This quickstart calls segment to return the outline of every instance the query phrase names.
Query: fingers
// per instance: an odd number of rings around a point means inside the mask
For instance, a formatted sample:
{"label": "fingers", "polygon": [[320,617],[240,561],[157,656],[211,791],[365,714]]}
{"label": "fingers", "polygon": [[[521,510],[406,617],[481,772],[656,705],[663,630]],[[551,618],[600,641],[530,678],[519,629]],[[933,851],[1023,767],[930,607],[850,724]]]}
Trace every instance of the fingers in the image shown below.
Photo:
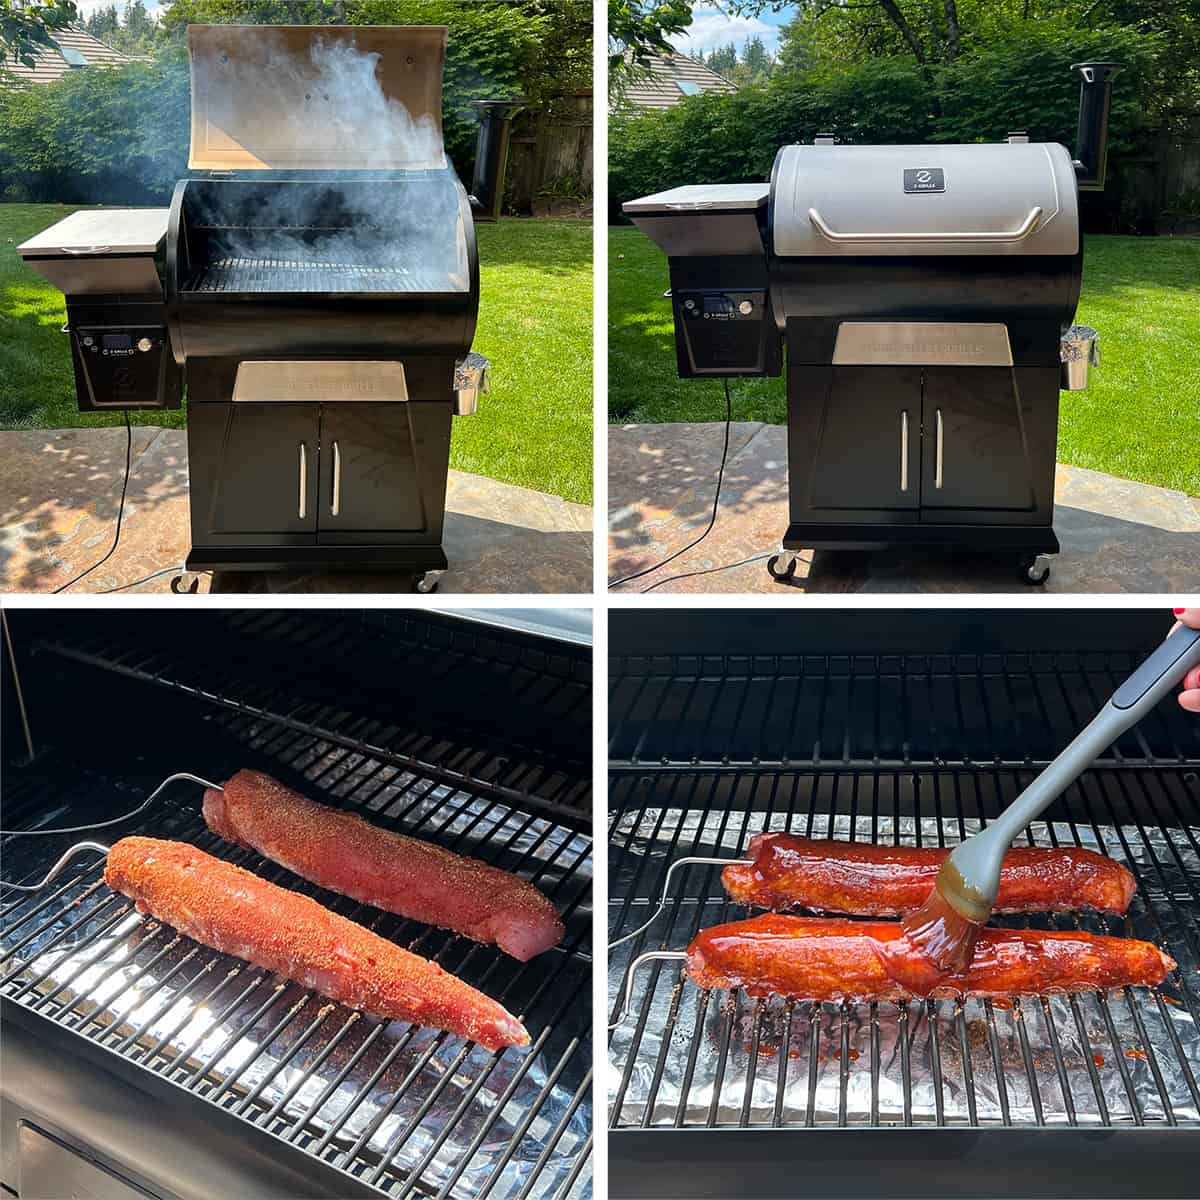
{"label": "fingers", "polygon": [[1188,672],[1183,681],[1183,687],[1185,691],[1200,689],[1200,666]]}
{"label": "fingers", "polygon": [[1174,610],[1174,615],[1178,623],[1182,624],[1194,629],[1200,629],[1200,608],[1178,608]]}
{"label": "fingers", "polygon": [[1182,692],[1179,697],[1179,703],[1186,710],[1200,714],[1200,689],[1195,689]]}

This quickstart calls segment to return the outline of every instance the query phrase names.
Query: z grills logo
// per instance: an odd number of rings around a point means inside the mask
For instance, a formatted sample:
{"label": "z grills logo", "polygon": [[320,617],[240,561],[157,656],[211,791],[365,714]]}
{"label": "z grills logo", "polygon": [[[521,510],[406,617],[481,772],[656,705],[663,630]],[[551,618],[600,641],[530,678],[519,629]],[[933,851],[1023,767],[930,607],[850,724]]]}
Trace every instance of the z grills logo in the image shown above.
{"label": "z grills logo", "polygon": [[903,169],[903,184],[905,193],[933,192],[945,192],[944,171],[940,168],[919,168],[915,169]]}

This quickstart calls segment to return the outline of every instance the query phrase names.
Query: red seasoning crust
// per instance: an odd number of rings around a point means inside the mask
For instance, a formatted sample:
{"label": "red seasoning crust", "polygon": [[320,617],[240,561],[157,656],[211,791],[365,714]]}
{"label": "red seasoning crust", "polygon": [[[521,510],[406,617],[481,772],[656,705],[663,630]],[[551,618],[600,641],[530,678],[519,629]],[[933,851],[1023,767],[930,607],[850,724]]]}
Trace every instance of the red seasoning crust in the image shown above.
{"label": "red seasoning crust", "polygon": [[982,929],[970,967],[960,976],[937,976],[922,953],[911,946],[900,923],[766,914],[702,931],[687,949],[687,970],[692,979],[703,988],[743,989],[752,996],[778,995],[808,1001],[887,1001],[914,995],[924,997],[961,996],[985,998],[1066,993],[1160,984],[1176,964],[1170,957],[1148,942],[1077,932]]}
{"label": "red seasoning crust", "polygon": [[529,1045],[529,1036],[521,1023],[496,1002],[432,962],[399,947],[304,896],[288,891],[184,843],[141,837],[126,837],[117,842],[109,853],[105,873],[107,885],[133,899],[139,912],[147,913],[208,946],[283,975],[344,1004],[389,1018],[449,1031],[491,1049]]}
{"label": "red seasoning crust", "polygon": [[553,904],[533,885],[511,873],[420,840],[375,827],[355,814],[338,811],[313,801],[259,771],[240,770],[224,786],[224,791],[206,790],[202,809],[209,828],[221,837],[251,848],[314,883],[384,910],[459,933],[483,943],[494,944],[524,962],[559,943],[565,930]]}
{"label": "red seasoning crust", "polygon": [[[866,916],[895,916],[918,909],[928,897],[949,849],[889,846],[811,839],[774,831],[753,837],[747,857],[755,860],[753,866],[732,865],[723,870],[722,881],[729,896],[738,902],[779,912],[794,908]],[[1091,910],[1124,914],[1137,887],[1134,877],[1125,867],[1104,855],[1078,848],[1013,847],[1005,855],[995,912],[1002,913]]]}

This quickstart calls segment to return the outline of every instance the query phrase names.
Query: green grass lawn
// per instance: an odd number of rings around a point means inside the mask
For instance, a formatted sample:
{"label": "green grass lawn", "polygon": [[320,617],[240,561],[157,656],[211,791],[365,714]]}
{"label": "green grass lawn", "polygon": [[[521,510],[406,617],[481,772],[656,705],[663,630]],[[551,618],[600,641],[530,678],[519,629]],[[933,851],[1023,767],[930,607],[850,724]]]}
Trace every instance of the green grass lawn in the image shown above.
{"label": "green grass lawn", "polygon": [[[1086,240],[1084,280],[1076,321],[1094,326],[1101,334],[1103,365],[1092,371],[1088,391],[1061,394],[1058,458],[1064,462],[1200,496],[1200,240],[1091,237]],[[662,297],[669,285],[666,258],[636,229],[617,228],[609,235],[609,418],[616,423],[723,420],[724,401],[721,383],[677,378],[670,301]],[[784,379],[732,381],[734,419],[783,423],[786,419]]]}
{"label": "green grass lawn", "polygon": [[[592,495],[592,232],[589,223],[504,220],[478,228],[482,294],[474,349],[491,359],[491,394],[481,398],[477,415],[453,421],[451,466],[590,504]],[[59,332],[66,316],[62,294],[21,263],[15,246],[74,210],[73,206],[0,204],[0,429],[84,427],[121,423],[120,414],[78,414],[67,338]],[[137,414],[139,423],[183,427],[183,411]]]}

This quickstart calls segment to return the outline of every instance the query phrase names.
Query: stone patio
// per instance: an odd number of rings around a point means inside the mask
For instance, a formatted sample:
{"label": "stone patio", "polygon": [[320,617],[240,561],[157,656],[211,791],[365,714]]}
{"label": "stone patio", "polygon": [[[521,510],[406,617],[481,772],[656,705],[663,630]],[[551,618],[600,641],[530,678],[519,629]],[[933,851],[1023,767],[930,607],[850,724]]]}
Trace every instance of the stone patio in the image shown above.
{"label": "stone patio", "polygon": [[[1057,471],[1054,527],[1063,548],[1040,590],[1021,584],[1013,556],[913,551],[801,552],[793,584],[804,592],[935,592],[1182,593],[1200,589],[1200,501],[1177,492],[1060,464]],[[710,516],[722,441],[721,423],[612,426],[609,431],[609,578],[619,578],[658,561],[702,532]],[[614,590],[633,593],[679,573],[705,570],[776,551],[788,521],[786,428],[745,422],[733,424],[719,512],[713,530],[696,549],[654,572]],[[668,583],[656,592],[789,594],[790,589],[770,579],[765,560]]]}
{"label": "stone patio", "polygon": [[[0,592],[51,592],[102,556],[112,544],[125,459],[125,431],[119,428],[0,432]],[[592,509],[546,494],[454,470],[450,472],[443,543],[451,566],[440,578],[440,593],[579,593],[592,591]],[[188,473],[185,431],[135,426],[131,472],[119,549],[106,563],[70,589],[71,593],[102,592],[183,563],[189,547]],[[414,580],[401,574],[348,574],[333,575],[227,574],[197,576],[201,592],[412,593]],[[174,570],[123,593],[170,592]]]}

